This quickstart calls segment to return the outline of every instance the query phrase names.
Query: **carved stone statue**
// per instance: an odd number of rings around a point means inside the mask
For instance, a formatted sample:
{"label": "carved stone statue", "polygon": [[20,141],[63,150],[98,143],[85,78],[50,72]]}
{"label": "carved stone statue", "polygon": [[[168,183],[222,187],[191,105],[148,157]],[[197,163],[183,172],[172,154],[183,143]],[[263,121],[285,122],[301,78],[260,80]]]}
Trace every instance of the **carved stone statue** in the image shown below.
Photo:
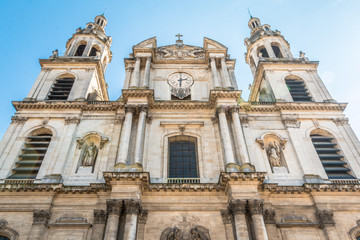
{"label": "carved stone statue", "polygon": [[92,142],[88,145],[84,145],[80,156],[80,162],[81,162],[80,166],[88,167],[89,166],[94,166],[97,156],[98,150],[97,146],[93,143],[95,142]]}
{"label": "carved stone statue", "polygon": [[272,167],[281,167],[281,150],[277,143],[274,141],[269,143],[267,153],[270,163]]}
{"label": "carved stone statue", "polygon": [[195,227],[196,228],[191,229],[190,232],[191,236],[191,240],[209,240],[209,239],[202,231]]}
{"label": "carved stone statue", "polygon": [[182,235],[182,234],[181,230],[176,227],[172,228],[168,228],[164,230],[160,238],[160,240],[183,240]]}

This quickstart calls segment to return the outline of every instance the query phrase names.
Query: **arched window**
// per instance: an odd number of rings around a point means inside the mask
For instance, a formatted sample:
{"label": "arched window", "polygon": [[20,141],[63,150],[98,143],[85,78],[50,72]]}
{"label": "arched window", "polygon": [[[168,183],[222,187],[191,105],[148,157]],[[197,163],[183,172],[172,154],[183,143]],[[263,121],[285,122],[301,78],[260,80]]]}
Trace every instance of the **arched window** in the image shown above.
{"label": "arched window", "polygon": [[314,130],[310,136],[312,141],[315,149],[326,172],[329,179],[354,179],[354,177],[349,174],[350,170],[346,165],[348,164],[343,160],[344,156],[341,155],[341,151],[336,143],[335,138],[328,133],[322,130]]}
{"label": "arched window", "polygon": [[89,57],[90,56],[96,56],[96,52],[100,51],[99,50],[97,47],[93,46],[90,51]]}
{"label": "arched window", "polygon": [[198,172],[197,155],[197,139],[194,137],[182,135],[181,136],[177,136],[169,138],[169,167],[168,178],[199,178]]}
{"label": "arched window", "polygon": [[261,47],[260,47],[258,51],[260,56],[264,58],[269,58],[268,52],[267,51],[265,47],[263,46]]}
{"label": "arched window", "polygon": [[32,134],[26,138],[24,145],[16,163],[15,167],[12,169],[13,173],[8,179],[35,179],[39,170],[46,153],[51,140],[52,134],[50,130],[43,128],[45,129],[40,129],[36,131]]}
{"label": "arched window", "polygon": [[296,77],[287,77],[285,80],[287,86],[292,98],[294,102],[310,102],[313,100],[312,99],[306,87],[304,82],[300,79]]}
{"label": "arched window", "polygon": [[0,234],[0,240],[11,240],[7,237],[5,236],[1,236]]}
{"label": "arched window", "polygon": [[83,44],[79,45],[75,53],[75,56],[82,56],[84,52],[86,45],[87,44]]}
{"label": "arched window", "polygon": [[55,80],[51,88],[47,98],[49,100],[57,100],[61,101],[62,100],[67,100],[75,80],[73,76],[69,75],[70,76],[64,76],[60,78]]}
{"label": "arched window", "polygon": [[281,52],[279,47],[275,45],[271,45],[272,49],[274,53],[277,58],[283,58],[283,56]]}

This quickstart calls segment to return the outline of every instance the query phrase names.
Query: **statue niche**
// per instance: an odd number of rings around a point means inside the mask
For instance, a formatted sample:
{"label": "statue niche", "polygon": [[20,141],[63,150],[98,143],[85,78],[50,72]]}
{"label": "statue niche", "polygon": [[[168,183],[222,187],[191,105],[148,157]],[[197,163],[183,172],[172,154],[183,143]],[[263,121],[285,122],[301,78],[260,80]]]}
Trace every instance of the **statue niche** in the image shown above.
{"label": "statue niche", "polygon": [[264,135],[260,138],[256,139],[256,143],[257,141],[263,150],[264,149],[266,153],[269,163],[273,172],[276,173],[288,173],[287,163],[286,162],[283,151],[285,149],[285,145],[287,141],[286,139],[281,138],[281,137],[274,134],[267,134],[265,135]]}
{"label": "statue niche", "polygon": [[77,170],[76,169],[76,173],[93,173],[99,151],[107,140],[107,138],[103,138],[97,134],[93,133],[84,136],[82,139],[78,138],[77,140],[78,144],[78,148],[80,151]]}

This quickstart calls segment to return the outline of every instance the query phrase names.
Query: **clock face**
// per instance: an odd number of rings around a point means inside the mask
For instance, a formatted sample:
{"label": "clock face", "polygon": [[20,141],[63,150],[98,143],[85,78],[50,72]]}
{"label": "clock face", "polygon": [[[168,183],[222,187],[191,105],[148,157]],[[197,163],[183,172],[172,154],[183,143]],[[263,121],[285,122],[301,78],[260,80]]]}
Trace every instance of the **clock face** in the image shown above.
{"label": "clock face", "polygon": [[174,88],[189,88],[193,83],[193,79],[189,74],[183,73],[175,73],[170,76],[168,80],[169,85],[173,87]]}

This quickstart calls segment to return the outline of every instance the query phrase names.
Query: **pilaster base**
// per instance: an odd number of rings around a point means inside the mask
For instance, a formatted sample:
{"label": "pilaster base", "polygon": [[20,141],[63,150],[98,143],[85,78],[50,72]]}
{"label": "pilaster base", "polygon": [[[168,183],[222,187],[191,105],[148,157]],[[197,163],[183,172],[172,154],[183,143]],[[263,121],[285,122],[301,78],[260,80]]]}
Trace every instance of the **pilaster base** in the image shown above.
{"label": "pilaster base", "polygon": [[141,163],[136,163],[131,165],[127,165],[123,163],[118,163],[118,164],[114,166],[114,170],[117,172],[141,172],[143,171],[143,167]]}
{"label": "pilaster base", "polygon": [[249,163],[245,163],[241,165],[241,172],[255,172],[256,170],[255,171],[255,166]]}

